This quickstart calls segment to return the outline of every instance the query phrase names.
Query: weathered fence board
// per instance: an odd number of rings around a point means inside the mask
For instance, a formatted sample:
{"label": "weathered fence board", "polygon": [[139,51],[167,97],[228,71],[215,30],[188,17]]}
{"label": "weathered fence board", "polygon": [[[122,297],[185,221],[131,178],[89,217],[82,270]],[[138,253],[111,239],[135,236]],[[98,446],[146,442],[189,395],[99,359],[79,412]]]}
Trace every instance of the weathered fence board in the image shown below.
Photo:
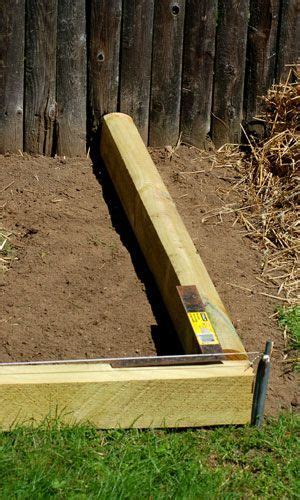
{"label": "weathered fence board", "polygon": [[93,117],[93,128],[97,127],[103,114],[116,111],[118,104],[119,78],[119,62],[121,23],[122,9],[122,0],[91,0],[90,25],[89,69],[90,99],[91,110]]}
{"label": "weathered fence board", "polygon": [[176,143],[179,136],[180,128],[181,77],[183,49],[184,18],[185,10],[185,0],[180,0],[176,2],[171,2],[168,0],[161,0],[155,3],[153,45],[152,71],[149,143],[154,146],[159,146]]}
{"label": "weathered fence board", "polygon": [[300,0],[281,0],[281,9],[278,50],[277,67],[277,77],[278,81],[280,78],[284,81],[289,72],[289,65],[293,64],[300,60]]}
{"label": "weathered fence board", "polygon": [[151,66],[153,24],[154,0],[123,0],[123,18],[121,62],[120,99],[120,111],[130,115],[134,120],[146,145],[148,141],[148,126],[149,116],[150,94]]}
{"label": "weathered fence board", "polygon": [[217,7],[217,0],[186,0],[186,20],[185,24],[183,76],[182,93],[181,126],[183,140],[188,143],[201,148],[205,144],[205,139],[210,130],[211,116],[211,109],[213,82],[215,46]]}
{"label": "weathered fence board", "polygon": [[257,113],[259,109],[260,98],[274,82],[276,74],[276,51],[277,33],[279,13],[279,0],[251,0],[250,7],[250,16],[248,32],[247,62],[246,69],[245,94],[244,108],[247,121],[251,120]]}
{"label": "weathered fence board", "polygon": [[218,13],[215,66],[215,78],[213,103],[212,137],[217,147],[229,142],[238,143],[241,135],[240,124],[242,120],[244,80],[246,48],[249,7],[249,0],[219,0]]}
{"label": "weathered fence board", "polygon": [[85,154],[87,138],[93,155],[98,150],[100,123],[104,113],[121,111],[132,116],[145,142],[152,146],[174,145],[181,135],[183,141],[199,147],[204,147],[208,133],[218,147],[226,142],[240,142],[242,120],[249,130],[261,131],[255,116],[259,113],[260,98],[275,81],[286,79],[290,66],[300,58],[300,0],[183,0],[12,0],[0,2],[0,62],[1,68],[0,91],[0,152],[24,150],[36,154],[80,156]]}
{"label": "weathered fence board", "polygon": [[53,140],[56,111],[56,50],[57,0],[49,0],[46,2],[42,0],[27,0],[26,7],[26,47],[25,70],[25,129],[24,140],[25,152],[50,155],[53,151]]}
{"label": "weathered fence board", "polygon": [[86,62],[86,32],[85,9],[85,0],[60,0],[58,6],[57,60],[57,76],[56,80],[57,94],[57,151],[59,155],[74,156],[80,156],[84,154],[86,150],[86,77],[87,73]]}
{"label": "weathered fence board", "polygon": [[4,153],[8,151],[15,152],[19,150],[23,151],[23,109],[24,57],[25,27],[25,0],[17,0],[14,2],[1,2],[0,7],[0,63],[1,67],[0,92],[0,153]]}

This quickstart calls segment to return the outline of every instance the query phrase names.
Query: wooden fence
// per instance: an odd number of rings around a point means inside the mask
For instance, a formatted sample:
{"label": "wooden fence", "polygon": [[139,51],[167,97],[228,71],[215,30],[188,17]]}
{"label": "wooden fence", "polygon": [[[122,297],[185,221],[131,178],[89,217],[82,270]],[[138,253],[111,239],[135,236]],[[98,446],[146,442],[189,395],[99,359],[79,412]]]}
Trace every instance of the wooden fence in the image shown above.
{"label": "wooden fence", "polygon": [[0,0],[0,71],[0,153],[22,150],[35,154],[76,156],[85,154],[87,146],[96,134],[102,114],[118,110],[130,114],[137,124],[145,142],[157,146],[176,143],[180,132],[184,141],[201,147],[208,133],[217,145],[240,140],[240,124],[243,118],[249,122],[257,111],[258,98],[274,81],[284,76],[286,65],[295,62],[299,52],[299,0],[15,0]]}

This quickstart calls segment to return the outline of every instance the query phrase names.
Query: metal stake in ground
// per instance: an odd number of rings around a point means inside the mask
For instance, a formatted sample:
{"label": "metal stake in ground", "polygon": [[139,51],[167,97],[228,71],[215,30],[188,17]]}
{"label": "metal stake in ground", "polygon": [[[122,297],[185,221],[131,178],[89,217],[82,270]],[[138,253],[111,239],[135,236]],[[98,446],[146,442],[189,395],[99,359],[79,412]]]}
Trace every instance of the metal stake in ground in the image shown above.
{"label": "metal stake in ground", "polygon": [[270,371],[270,360],[273,344],[269,339],[266,343],[265,350],[262,356],[258,365],[253,399],[253,403],[251,421],[252,425],[259,427],[261,427],[263,420],[266,397],[267,393],[267,389]]}

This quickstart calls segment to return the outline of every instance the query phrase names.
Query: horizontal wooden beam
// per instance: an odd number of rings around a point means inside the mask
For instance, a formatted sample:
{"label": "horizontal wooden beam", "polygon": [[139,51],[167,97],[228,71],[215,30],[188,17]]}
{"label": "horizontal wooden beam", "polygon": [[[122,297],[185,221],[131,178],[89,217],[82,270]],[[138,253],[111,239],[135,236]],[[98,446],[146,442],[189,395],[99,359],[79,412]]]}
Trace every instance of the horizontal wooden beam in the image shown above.
{"label": "horizontal wooden beam", "polygon": [[185,427],[248,423],[250,419],[252,400],[252,387],[253,373],[247,361],[226,361],[221,365],[177,367],[126,368],[116,369],[107,364],[52,365],[34,366],[0,366],[0,429],[8,430],[15,425],[36,425],[48,418],[58,418],[61,423],[68,424],[89,423],[99,428],[162,427]]}
{"label": "horizontal wooden beam", "polygon": [[199,352],[199,344],[196,332],[191,327],[188,316],[177,291],[177,286],[196,286],[202,302],[224,352],[236,352],[239,360],[245,350],[207,271],[188,233],[171,197],[164,184],[130,116],[119,113],[112,113],[104,116],[101,137],[101,154],[137,239],[155,279],[179,337],[186,353]]}

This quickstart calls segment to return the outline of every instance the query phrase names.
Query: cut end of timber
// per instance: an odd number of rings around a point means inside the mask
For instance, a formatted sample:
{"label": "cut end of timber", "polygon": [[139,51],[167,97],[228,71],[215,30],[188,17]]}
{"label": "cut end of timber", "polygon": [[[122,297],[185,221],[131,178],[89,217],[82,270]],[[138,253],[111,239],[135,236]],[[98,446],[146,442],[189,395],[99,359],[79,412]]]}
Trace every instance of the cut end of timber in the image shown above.
{"label": "cut end of timber", "polygon": [[112,112],[114,113],[109,113],[103,116],[102,120],[107,123],[111,122],[110,121],[115,119],[122,120],[126,121],[126,120],[132,123],[134,123],[132,117],[129,115],[125,113],[119,112]]}

